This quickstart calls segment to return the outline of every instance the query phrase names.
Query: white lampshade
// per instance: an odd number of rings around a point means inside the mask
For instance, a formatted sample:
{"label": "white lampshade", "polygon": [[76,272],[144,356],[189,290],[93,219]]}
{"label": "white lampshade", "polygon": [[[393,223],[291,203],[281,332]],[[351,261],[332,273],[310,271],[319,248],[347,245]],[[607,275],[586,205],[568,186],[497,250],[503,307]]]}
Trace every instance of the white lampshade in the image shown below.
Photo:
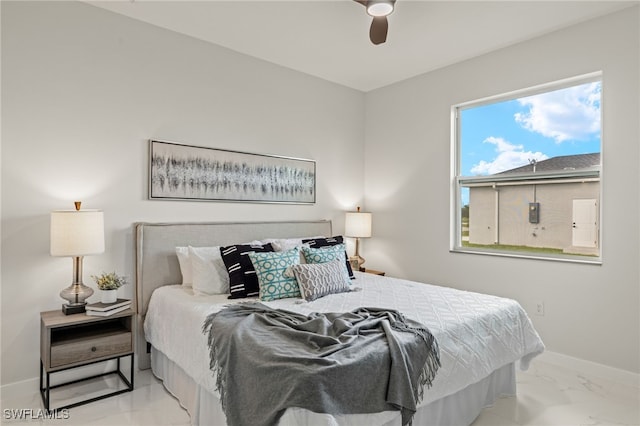
{"label": "white lampshade", "polygon": [[50,252],[52,256],[82,256],[103,253],[105,249],[104,236],[104,221],[103,212],[99,210],[60,210],[51,212],[50,241]]}
{"label": "white lampshade", "polygon": [[364,238],[372,237],[372,217],[371,213],[358,211],[356,212],[347,212],[345,219],[345,236],[349,237]]}

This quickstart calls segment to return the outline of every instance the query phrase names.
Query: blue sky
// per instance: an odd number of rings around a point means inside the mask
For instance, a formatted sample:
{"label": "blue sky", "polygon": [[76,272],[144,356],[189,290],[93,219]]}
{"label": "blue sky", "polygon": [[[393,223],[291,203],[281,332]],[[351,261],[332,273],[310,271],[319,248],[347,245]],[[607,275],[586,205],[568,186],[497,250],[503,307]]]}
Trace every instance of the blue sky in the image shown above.
{"label": "blue sky", "polygon": [[539,161],[556,156],[600,152],[600,131],[601,119],[600,108],[601,82],[583,84],[528,97],[461,110],[461,176],[489,175],[528,164],[532,158]]}

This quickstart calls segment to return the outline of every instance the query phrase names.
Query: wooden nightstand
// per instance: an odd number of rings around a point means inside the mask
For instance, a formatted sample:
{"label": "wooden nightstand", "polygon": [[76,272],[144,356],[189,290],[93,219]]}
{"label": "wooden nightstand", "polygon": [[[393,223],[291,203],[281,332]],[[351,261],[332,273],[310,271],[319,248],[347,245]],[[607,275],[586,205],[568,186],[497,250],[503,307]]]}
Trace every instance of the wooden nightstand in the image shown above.
{"label": "wooden nightstand", "polygon": [[[106,317],[94,316],[89,316],[84,313],[69,315],[63,314],[60,310],[41,312],[40,377],[40,390],[45,409],[50,410],[50,390],[59,387],[111,374],[117,374],[127,387],[110,393],[64,406],[57,409],[66,409],[98,400],[133,390],[134,384],[134,312],[131,308]],[[112,360],[117,359],[117,365],[115,370],[81,379],[50,386],[50,374],[90,364]],[[126,378],[120,367],[120,359],[127,356],[131,357],[130,378]],[[43,370],[46,375],[43,379]]]}
{"label": "wooden nightstand", "polygon": [[372,269],[364,268],[360,268],[360,272],[363,272],[381,276],[385,276],[386,272]]}

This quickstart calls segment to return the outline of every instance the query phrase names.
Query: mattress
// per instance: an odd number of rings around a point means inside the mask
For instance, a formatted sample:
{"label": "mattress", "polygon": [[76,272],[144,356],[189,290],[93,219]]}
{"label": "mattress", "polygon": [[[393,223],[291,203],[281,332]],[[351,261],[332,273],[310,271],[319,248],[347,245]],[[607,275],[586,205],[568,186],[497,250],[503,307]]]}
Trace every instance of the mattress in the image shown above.
{"label": "mattress", "polygon": [[[305,314],[313,312],[344,312],[360,307],[373,307],[395,309],[428,327],[438,341],[440,349],[441,366],[431,388],[425,391],[420,407],[455,393],[490,376],[494,371],[517,361],[521,369],[527,369],[531,359],[544,351],[544,346],[526,313],[515,300],[398,279],[356,272],[352,292],[330,295],[307,303],[299,299],[285,299],[264,303],[274,308],[281,308]],[[217,395],[213,373],[209,370],[209,353],[202,325],[207,315],[233,303],[241,303],[246,300],[228,300],[226,295],[195,296],[189,287],[175,285],[161,287],[155,290],[151,298],[144,325],[145,339],[210,394]]]}

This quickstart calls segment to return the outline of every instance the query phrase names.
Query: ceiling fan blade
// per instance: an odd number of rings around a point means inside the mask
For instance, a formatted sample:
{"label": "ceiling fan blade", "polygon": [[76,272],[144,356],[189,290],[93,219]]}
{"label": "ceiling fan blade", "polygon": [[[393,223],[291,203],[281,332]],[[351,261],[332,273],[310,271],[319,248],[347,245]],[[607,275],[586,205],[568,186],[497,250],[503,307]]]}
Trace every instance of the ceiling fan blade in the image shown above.
{"label": "ceiling fan blade", "polygon": [[370,39],[372,43],[376,45],[384,43],[386,40],[388,29],[388,22],[387,17],[374,17],[370,29]]}
{"label": "ceiling fan blade", "polygon": [[366,7],[367,5],[367,0],[353,0],[356,2],[361,4]]}

